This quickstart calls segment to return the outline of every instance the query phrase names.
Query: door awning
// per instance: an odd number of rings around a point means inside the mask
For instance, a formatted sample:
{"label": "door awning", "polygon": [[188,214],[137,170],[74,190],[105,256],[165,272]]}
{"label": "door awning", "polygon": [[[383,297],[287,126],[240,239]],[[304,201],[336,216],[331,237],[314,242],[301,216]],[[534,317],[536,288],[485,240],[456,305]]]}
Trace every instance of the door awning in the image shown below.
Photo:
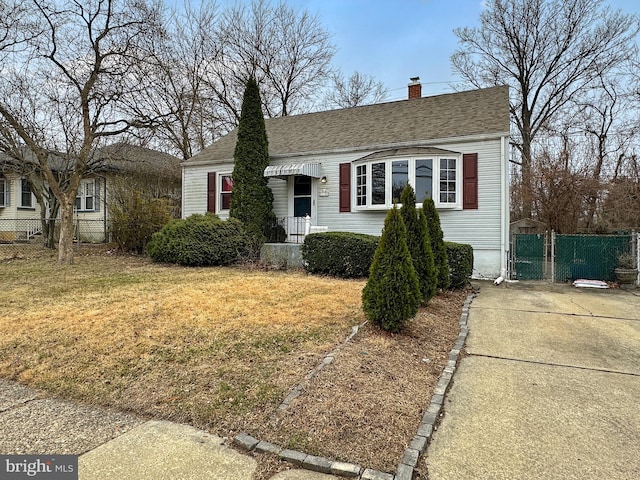
{"label": "door awning", "polygon": [[264,173],[264,177],[276,177],[285,178],[294,175],[303,175],[316,178],[320,178],[320,163],[302,163],[298,164],[272,165],[266,167]]}

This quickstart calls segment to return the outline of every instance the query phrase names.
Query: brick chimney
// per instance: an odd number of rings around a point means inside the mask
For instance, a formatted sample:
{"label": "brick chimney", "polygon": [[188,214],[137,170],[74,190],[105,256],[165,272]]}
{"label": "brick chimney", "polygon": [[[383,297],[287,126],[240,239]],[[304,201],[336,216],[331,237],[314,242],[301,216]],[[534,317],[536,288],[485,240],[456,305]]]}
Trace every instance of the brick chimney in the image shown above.
{"label": "brick chimney", "polygon": [[417,98],[421,98],[422,94],[421,90],[422,90],[419,76],[410,78],[411,82],[408,85],[408,98],[411,99]]}

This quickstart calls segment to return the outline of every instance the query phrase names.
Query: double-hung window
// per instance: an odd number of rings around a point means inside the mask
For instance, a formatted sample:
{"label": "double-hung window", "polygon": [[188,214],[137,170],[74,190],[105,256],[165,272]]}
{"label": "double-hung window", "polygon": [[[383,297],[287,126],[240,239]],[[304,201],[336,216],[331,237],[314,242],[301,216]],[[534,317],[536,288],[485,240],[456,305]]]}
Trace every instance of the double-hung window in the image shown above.
{"label": "double-hung window", "polygon": [[21,189],[20,190],[20,208],[30,208],[28,209],[34,208],[34,197],[31,186],[30,182],[26,179],[22,177],[20,184]]}
{"label": "double-hung window", "polygon": [[219,174],[219,181],[220,182],[219,189],[219,201],[218,205],[220,210],[229,210],[230,208],[232,195],[233,183],[232,174]]}
{"label": "double-hung window", "polygon": [[7,182],[5,178],[0,178],[0,207],[4,207],[8,205],[8,187]]}
{"label": "double-hung window", "polygon": [[462,164],[460,154],[451,154],[420,157],[394,157],[387,159],[364,160],[354,164],[355,207],[360,210],[373,209],[387,209],[400,202],[401,192],[407,184],[411,184],[416,194],[416,202],[419,206],[427,198],[432,198],[438,208],[461,208]]}
{"label": "double-hung window", "polygon": [[95,180],[90,179],[88,180],[82,180],[79,186],[78,193],[75,202],[75,207],[77,211],[96,211],[96,193]]}

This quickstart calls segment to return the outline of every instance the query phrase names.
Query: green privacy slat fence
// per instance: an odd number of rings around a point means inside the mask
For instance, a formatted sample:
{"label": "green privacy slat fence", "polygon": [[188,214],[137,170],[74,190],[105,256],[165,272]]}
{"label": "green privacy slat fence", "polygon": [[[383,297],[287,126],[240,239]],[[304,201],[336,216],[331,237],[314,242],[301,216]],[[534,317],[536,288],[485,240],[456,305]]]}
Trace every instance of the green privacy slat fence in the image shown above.
{"label": "green privacy slat fence", "polygon": [[630,251],[630,235],[597,236],[593,235],[556,235],[556,281],[561,282],[578,279],[588,279],[608,281],[614,281],[616,277],[614,271],[616,267],[617,256],[621,253]]}
{"label": "green privacy slat fence", "polygon": [[544,271],[543,266],[544,260],[545,234],[515,234],[515,278],[521,280],[539,280],[544,279]]}

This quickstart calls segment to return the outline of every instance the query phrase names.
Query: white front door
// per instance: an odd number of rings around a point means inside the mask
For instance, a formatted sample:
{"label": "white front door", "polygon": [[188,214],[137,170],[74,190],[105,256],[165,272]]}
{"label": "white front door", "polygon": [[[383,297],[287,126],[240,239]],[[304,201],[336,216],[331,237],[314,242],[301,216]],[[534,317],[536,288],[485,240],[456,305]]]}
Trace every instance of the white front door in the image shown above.
{"label": "white front door", "polygon": [[317,180],[311,177],[302,175],[289,176],[289,219],[287,223],[287,242],[298,243],[302,243],[305,232],[305,219],[307,215],[311,217],[311,224],[316,226],[317,205]]}

